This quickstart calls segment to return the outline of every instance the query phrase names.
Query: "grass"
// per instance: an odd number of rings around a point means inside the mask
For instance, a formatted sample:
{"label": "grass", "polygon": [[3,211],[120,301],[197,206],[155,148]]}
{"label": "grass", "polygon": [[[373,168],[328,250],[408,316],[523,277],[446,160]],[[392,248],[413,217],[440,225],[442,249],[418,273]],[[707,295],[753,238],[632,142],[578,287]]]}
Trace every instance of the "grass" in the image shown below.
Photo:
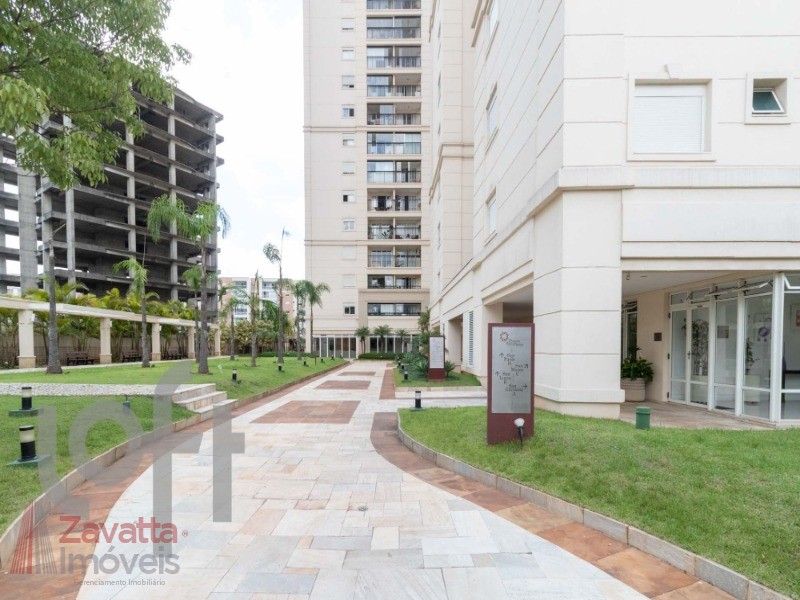
{"label": "grass", "polygon": [[[258,358],[256,368],[250,367],[250,357],[238,356],[234,362],[227,358],[216,358],[209,361],[210,375],[200,375],[193,372],[196,368],[195,362],[187,361],[158,363],[145,370],[139,363],[119,366],[72,369],[65,367],[63,375],[48,375],[41,371],[30,373],[21,373],[11,370],[0,374],[0,383],[49,383],[154,385],[160,382],[171,368],[185,373],[176,376],[186,384],[215,383],[219,391],[225,391],[231,399],[245,398],[296,380],[306,375],[317,373],[344,361],[336,359],[326,359],[324,364],[318,361],[315,367],[313,359],[308,359],[308,367],[302,367],[302,361],[297,361],[296,356],[286,355],[283,372],[278,372],[276,358]],[[231,372],[234,367],[238,372],[238,382],[232,382]]]}
{"label": "grass", "polygon": [[426,379],[416,378],[409,371],[409,380],[405,382],[403,375],[399,369],[393,368],[393,374],[396,387],[450,387],[473,386],[480,386],[481,384],[477,377],[468,373],[460,373],[452,372],[444,381],[430,381]]}
{"label": "grass", "polygon": [[[18,459],[20,453],[18,429],[20,425],[31,424],[38,426],[38,417],[9,417],[7,411],[20,408],[20,397],[0,396],[0,532],[4,531],[23,509],[42,492],[37,469],[5,466],[9,462]],[[59,476],[64,476],[74,468],[68,451],[68,436],[71,425],[81,410],[99,401],[120,401],[120,397],[41,397],[34,397],[34,406],[57,405],[57,448],[56,463]],[[127,440],[126,435],[121,426],[110,421],[103,421],[94,425],[90,430],[86,440],[87,451],[93,457]],[[138,418],[144,431],[152,431],[152,400],[148,397],[131,397],[131,410]],[[172,419],[177,422],[194,414],[183,407],[173,406]]]}
{"label": "grass", "polygon": [[519,444],[486,445],[486,408],[433,409],[422,412],[400,411],[403,428],[411,436],[437,451],[633,525],[735,570],[784,594],[800,598],[800,430],[748,431],[657,429],[638,431],[632,425],[616,421],[575,418],[542,411],[536,411],[536,435],[520,449]]}

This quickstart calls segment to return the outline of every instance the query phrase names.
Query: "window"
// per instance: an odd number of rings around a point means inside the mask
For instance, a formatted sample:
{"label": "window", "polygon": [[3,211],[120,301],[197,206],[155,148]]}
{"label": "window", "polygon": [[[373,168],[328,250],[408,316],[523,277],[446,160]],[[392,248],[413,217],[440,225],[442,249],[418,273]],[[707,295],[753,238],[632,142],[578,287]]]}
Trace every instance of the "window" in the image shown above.
{"label": "window", "polygon": [[356,246],[342,246],[342,260],[356,260]]}
{"label": "window", "polygon": [[345,203],[354,203],[355,201],[355,192],[353,191],[344,191],[342,194],[342,201]]}
{"label": "window", "polygon": [[343,31],[351,31],[355,29],[355,18],[342,18],[341,23],[341,27]]}
{"label": "window", "polygon": [[343,227],[343,231],[355,231],[355,220],[353,219],[345,219],[342,221]]}
{"label": "window", "polygon": [[354,315],[356,314],[355,309],[355,305],[344,305],[344,315]]}
{"label": "window", "polygon": [[342,145],[345,147],[350,147],[355,146],[355,134],[351,133],[342,134]]}
{"label": "window", "polygon": [[355,163],[353,162],[343,162],[342,165],[342,174],[349,175],[351,175],[355,173]]}
{"label": "window", "polygon": [[494,0],[491,4],[488,9],[488,13],[489,35],[493,35],[498,22],[499,4],[500,0]]}
{"label": "window", "polygon": [[343,274],[342,277],[342,288],[355,288],[355,274]]}
{"label": "window", "polygon": [[342,89],[355,89],[355,75],[342,75]]}
{"label": "window", "polygon": [[469,310],[467,321],[467,365],[470,367],[474,366],[474,312]]}
{"label": "window", "polygon": [[486,206],[486,217],[487,237],[496,231],[497,225],[496,221],[497,217],[496,197],[494,194],[487,203]]}
{"label": "window", "polygon": [[497,129],[496,114],[497,91],[495,87],[486,109],[487,119],[487,128],[489,139],[493,136]]}
{"label": "window", "polygon": [[707,86],[703,84],[699,85],[650,85],[636,84],[632,115],[632,150],[636,154],[679,153],[701,153],[706,151],[706,134]]}
{"label": "window", "polygon": [[791,80],[783,76],[772,74],[763,74],[761,75],[748,75],[747,80],[745,116],[745,122],[749,124],[791,124],[789,102]]}
{"label": "window", "polygon": [[353,118],[355,115],[355,109],[354,105],[343,105],[342,108],[342,116],[346,118]]}
{"label": "window", "polygon": [[341,53],[342,60],[351,61],[355,60],[355,48],[342,48],[342,55]]}

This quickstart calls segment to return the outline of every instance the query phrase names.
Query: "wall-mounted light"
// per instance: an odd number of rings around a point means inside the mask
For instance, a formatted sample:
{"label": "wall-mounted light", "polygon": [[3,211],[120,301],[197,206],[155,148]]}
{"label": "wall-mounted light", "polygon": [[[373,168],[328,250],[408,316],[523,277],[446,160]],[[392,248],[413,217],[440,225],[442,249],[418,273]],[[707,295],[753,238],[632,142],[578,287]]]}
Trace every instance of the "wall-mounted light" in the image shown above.
{"label": "wall-mounted light", "polygon": [[521,446],[522,446],[525,434],[524,429],[525,420],[522,418],[516,418],[513,424],[517,427]]}

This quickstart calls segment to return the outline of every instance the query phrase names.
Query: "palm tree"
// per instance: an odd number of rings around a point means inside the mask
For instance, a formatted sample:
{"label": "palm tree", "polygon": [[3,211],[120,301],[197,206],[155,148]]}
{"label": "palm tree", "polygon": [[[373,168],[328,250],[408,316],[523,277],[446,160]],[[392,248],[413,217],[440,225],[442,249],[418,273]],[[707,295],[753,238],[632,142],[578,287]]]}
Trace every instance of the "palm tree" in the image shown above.
{"label": "palm tree", "polygon": [[112,268],[114,273],[123,272],[127,272],[131,280],[130,287],[130,293],[139,298],[141,313],[141,345],[142,367],[146,368],[150,366],[150,355],[148,346],[147,327],[147,301],[148,297],[159,297],[154,293],[147,294],[146,288],[148,277],[148,271],[136,258],[132,257],[115,264]]}
{"label": "palm tree", "polygon": [[421,311],[418,317],[418,324],[421,332],[426,334],[429,330],[431,312],[429,308]]}
{"label": "palm tree", "polygon": [[241,289],[233,286],[228,286],[220,285],[218,291],[219,305],[225,295],[229,295],[228,303],[219,316],[230,315],[230,360],[234,361],[236,357],[235,322],[235,308],[245,303],[241,297]]}
{"label": "palm tree", "polygon": [[[305,281],[305,296],[310,310],[309,321],[310,336],[313,341],[314,305],[322,307],[322,296],[323,294],[331,291],[330,287],[325,283],[314,284],[312,281]],[[312,355],[315,355],[312,346]]]}
{"label": "palm tree", "polygon": [[254,284],[249,295],[245,295],[245,299],[249,307],[251,330],[251,367],[256,367],[257,356],[258,352],[257,333],[257,329],[256,325],[262,313],[262,305],[260,289],[261,283],[261,277],[257,270],[254,277]]}
{"label": "palm tree", "polygon": [[208,363],[208,309],[207,294],[209,283],[208,261],[209,257],[209,241],[218,232],[218,226],[221,230],[222,237],[226,237],[230,227],[230,220],[227,213],[220,205],[213,202],[199,201],[194,211],[190,212],[186,205],[180,200],[164,194],[153,201],[148,212],[147,222],[149,231],[154,241],[158,243],[163,227],[175,226],[177,234],[195,242],[200,252],[201,283],[200,288],[201,314],[200,321],[201,331],[198,358],[198,374],[209,374]]}
{"label": "palm tree", "polygon": [[395,331],[396,336],[398,336],[400,340],[400,354],[403,354],[405,349],[404,344],[404,339],[410,335],[405,329],[399,329]]}
{"label": "palm tree", "polygon": [[382,346],[384,353],[386,350],[386,343],[385,338],[391,334],[392,330],[389,326],[383,325],[381,326],[377,327],[373,330],[373,334],[379,337],[379,351]]}
{"label": "palm tree", "polygon": [[354,333],[357,338],[361,340],[362,346],[362,353],[366,353],[366,339],[370,334],[370,330],[367,326],[363,326],[356,329]]}
{"label": "palm tree", "polygon": [[183,280],[194,294],[194,301],[195,299],[193,319],[195,326],[195,334],[194,349],[196,361],[199,356],[199,345],[200,337],[198,334],[199,328],[198,317],[199,319],[198,304],[198,296],[201,285],[201,273],[198,265],[194,265],[185,271],[182,275]]}
{"label": "palm tree", "polygon": [[292,283],[291,288],[292,294],[297,301],[298,311],[295,321],[296,332],[297,360],[301,360],[303,351],[301,341],[301,322],[300,313],[303,303],[302,301],[306,299],[307,281],[305,280],[298,280]]}
{"label": "palm tree", "polygon": [[270,243],[264,245],[262,251],[269,262],[273,264],[277,263],[279,268],[278,289],[278,337],[277,360],[279,364],[283,363],[284,330],[283,323],[283,288],[284,282],[282,272],[282,258],[283,240],[290,235],[283,227],[281,235],[280,248]]}

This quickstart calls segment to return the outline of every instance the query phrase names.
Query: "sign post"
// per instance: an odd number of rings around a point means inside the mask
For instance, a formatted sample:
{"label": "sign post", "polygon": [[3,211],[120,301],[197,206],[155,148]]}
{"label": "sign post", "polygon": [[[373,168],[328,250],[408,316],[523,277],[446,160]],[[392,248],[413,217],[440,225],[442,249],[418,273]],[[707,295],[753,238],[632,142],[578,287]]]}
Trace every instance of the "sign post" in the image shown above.
{"label": "sign post", "polygon": [[533,409],[534,385],[534,324],[523,324],[502,323],[489,325],[488,395],[487,440],[489,444],[496,444],[519,439],[520,432],[514,421],[520,418],[524,420],[524,437],[533,435],[534,424]]}
{"label": "sign post", "polygon": [[429,339],[429,360],[428,379],[432,381],[441,381],[446,378],[445,361],[445,338],[442,336],[431,336]]}

